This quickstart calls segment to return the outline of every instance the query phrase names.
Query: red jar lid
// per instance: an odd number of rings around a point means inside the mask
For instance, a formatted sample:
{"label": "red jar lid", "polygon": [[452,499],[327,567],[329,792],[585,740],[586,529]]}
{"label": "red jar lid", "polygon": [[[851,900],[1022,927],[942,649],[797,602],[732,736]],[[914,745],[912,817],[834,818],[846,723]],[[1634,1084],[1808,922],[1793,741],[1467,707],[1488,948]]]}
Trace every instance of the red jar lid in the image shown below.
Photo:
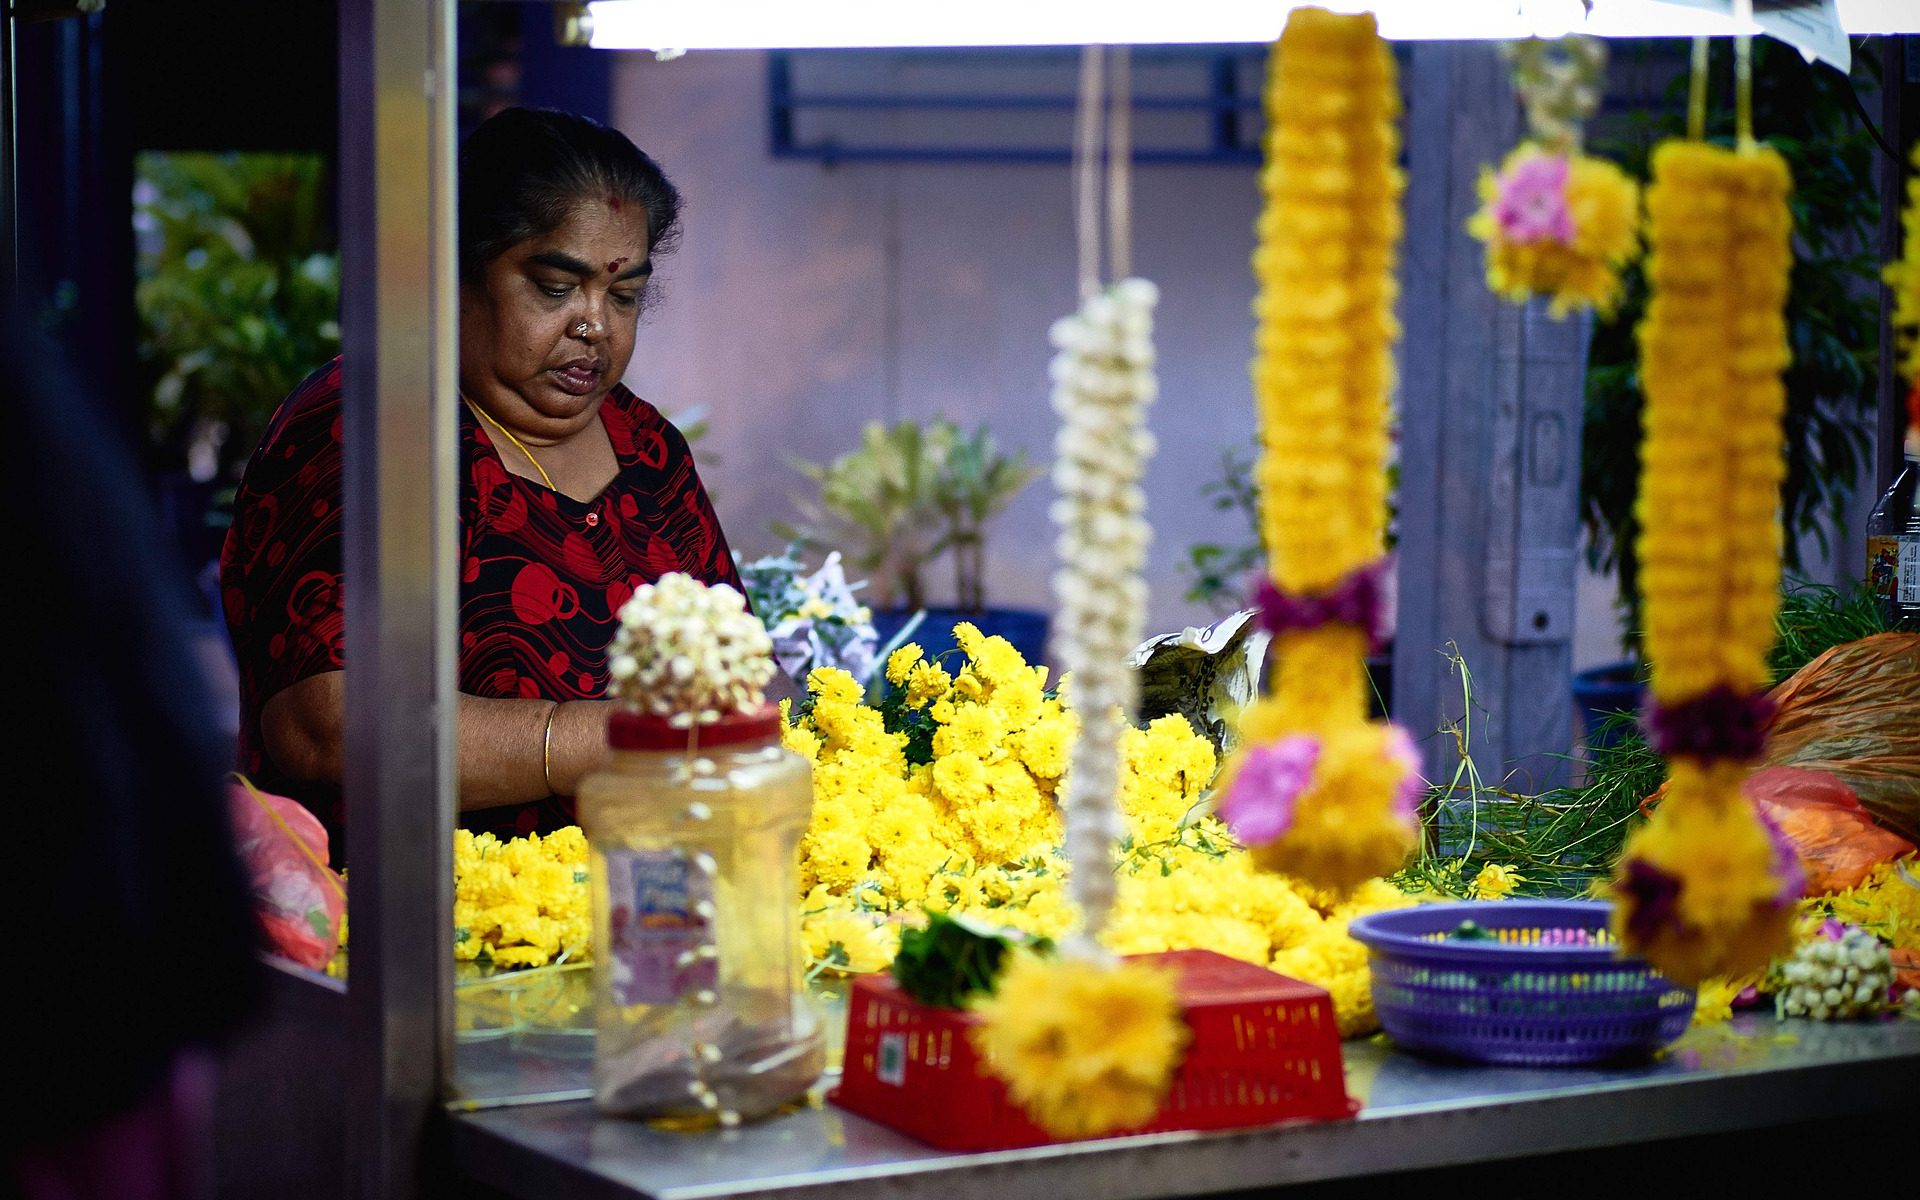
{"label": "red jar lid", "polygon": [[[690,729],[671,725],[668,717],[616,710],[609,720],[608,735],[611,749],[619,750],[666,751],[687,749]],[[750,712],[725,714],[717,721],[699,724],[697,746],[704,748],[776,739],[779,733],[780,722],[778,704],[769,702]]]}

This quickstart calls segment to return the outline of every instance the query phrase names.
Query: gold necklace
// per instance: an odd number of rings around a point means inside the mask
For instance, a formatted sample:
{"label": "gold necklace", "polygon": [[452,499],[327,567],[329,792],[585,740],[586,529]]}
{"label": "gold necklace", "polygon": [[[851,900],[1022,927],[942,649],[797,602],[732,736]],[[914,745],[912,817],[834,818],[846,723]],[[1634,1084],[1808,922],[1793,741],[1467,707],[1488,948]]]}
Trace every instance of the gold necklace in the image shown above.
{"label": "gold necklace", "polygon": [[526,445],[519,440],[513,433],[484,410],[461,393],[461,398],[475,413],[501,433],[514,446],[523,454],[539,475],[549,490],[557,491],[547,473]]}

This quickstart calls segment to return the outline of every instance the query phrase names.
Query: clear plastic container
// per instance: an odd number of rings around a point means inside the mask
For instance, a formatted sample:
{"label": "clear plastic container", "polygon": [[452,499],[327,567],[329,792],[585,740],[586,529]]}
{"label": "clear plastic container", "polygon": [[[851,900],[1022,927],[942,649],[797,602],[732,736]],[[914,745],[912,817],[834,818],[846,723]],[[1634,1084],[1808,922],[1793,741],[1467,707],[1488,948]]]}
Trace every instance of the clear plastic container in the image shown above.
{"label": "clear plastic container", "polygon": [[1916,507],[1916,491],[1920,489],[1920,457],[1908,452],[1901,471],[1893,479],[1872,510],[1867,521],[1867,584],[1878,600],[1889,628],[1920,633],[1920,507]]}
{"label": "clear plastic container", "polygon": [[595,1101],[602,1112],[693,1126],[763,1116],[805,1095],[825,1065],[821,1024],[805,994],[797,896],[797,847],[810,815],[811,785],[808,764],[779,745],[777,709],[701,725],[696,749],[689,751],[688,734],[656,718],[618,713],[610,724],[611,761],[581,785],[578,810],[591,850],[596,970]]}

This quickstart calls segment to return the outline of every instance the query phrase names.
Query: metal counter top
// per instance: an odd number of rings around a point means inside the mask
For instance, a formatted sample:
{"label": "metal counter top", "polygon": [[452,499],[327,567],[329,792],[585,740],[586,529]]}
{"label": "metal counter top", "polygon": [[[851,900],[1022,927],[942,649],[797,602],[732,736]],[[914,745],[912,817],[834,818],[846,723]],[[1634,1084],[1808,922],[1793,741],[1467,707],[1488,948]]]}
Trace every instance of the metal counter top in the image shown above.
{"label": "metal counter top", "polygon": [[500,1042],[461,1047],[461,1074],[475,1100],[451,1106],[451,1152],[463,1175],[517,1197],[536,1198],[687,1200],[751,1195],[799,1200],[936,1197],[940,1200],[1184,1196],[1725,1133],[1853,1113],[1912,1112],[1920,1123],[1920,1020],[1823,1025],[1750,1013],[1727,1026],[1696,1028],[1653,1063],[1591,1068],[1477,1067],[1439,1063],[1400,1053],[1380,1038],[1345,1044],[1348,1089],[1367,1106],[1356,1120],[1208,1134],[1163,1134],[981,1154],[937,1151],[827,1104],[738,1129],[685,1135],[597,1116],[587,1100],[500,1107],[486,1096],[579,1094],[587,1064],[576,1050],[570,1065],[538,1048]]}

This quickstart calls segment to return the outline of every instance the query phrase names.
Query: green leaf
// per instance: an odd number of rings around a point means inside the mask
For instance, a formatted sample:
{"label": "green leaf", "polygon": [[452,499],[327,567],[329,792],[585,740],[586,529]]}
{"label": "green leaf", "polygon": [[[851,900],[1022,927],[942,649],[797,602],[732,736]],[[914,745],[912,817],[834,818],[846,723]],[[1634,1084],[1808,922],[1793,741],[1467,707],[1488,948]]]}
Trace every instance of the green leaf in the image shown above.
{"label": "green leaf", "polygon": [[924,1004],[958,1009],[977,996],[993,993],[1009,953],[1017,945],[1048,954],[1054,949],[1048,939],[1030,939],[1014,931],[997,928],[971,919],[930,911],[925,927],[903,929],[899,949],[892,970],[894,979],[909,996]]}

